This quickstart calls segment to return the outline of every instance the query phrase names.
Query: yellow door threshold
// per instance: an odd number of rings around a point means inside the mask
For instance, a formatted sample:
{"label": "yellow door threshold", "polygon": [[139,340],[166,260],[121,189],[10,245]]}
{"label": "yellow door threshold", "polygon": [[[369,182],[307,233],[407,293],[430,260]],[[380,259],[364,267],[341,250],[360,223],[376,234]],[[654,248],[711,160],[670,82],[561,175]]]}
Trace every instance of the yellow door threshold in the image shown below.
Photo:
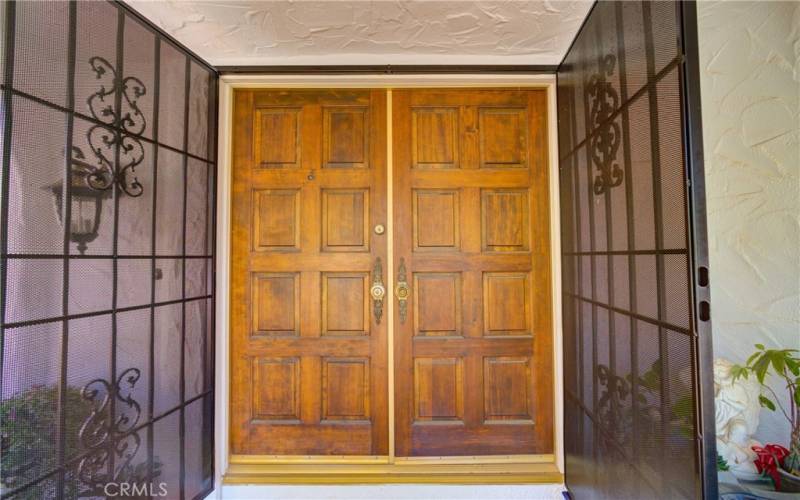
{"label": "yellow door threshold", "polygon": [[258,457],[232,456],[223,480],[225,484],[362,484],[393,483],[484,484],[563,484],[563,477],[554,462],[552,455],[526,457],[529,461],[520,463],[518,456],[505,459],[494,459],[484,456],[479,464],[474,459],[444,458],[395,459],[395,463],[387,463],[386,457],[365,457],[359,460],[322,463],[317,457],[305,459],[300,458],[278,462],[273,459],[262,459]]}

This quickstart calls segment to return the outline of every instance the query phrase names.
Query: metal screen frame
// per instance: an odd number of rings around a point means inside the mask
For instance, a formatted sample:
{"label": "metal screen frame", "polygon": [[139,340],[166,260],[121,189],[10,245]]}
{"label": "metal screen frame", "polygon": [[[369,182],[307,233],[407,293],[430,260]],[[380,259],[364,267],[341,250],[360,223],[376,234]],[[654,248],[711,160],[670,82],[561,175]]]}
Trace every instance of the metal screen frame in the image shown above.
{"label": "metal screen frame", "polygon": [[[657,23],[648,17],[654,4],[643,3],[647,76],[643,86],[628,95],[622,2],[595,2],[558,69],[559,88],[563,82],[566,91],[558,93],[561,186],[565,340],[564,355],[566,484],[600,499],[645,494],[645,490],[620,490],[625,478],[598,478],[622,466],[631,477],[642,474],[638,468],[641,457],[635,448],[643,437],[634,417],[633,429],[607,429],[599,410],[620,418],[622,398],[630,397],[631,414],[638,415],[637,404],[647,405],[638,399],[638,376],[622,377],[615,373],[614,316],[630,318],[631,373],[639,374],[636,324],[645,321],[659,329],[660,394],[669,394],[666,330],[675,331],[677,327],[664,319],[665,278],[664,261],[666,255],[686,255],[688,271],[686,295],[689,302],[690,324],[683,331],[691,343],[694,461],[695,478],[691,496],[717,498],[716,457],[713,398],[713,366],[708,275],[708,255],[697,43],[696,8],[695,2],[674,2],[677,50],[672,60],[656,69],[653,30]],[[686,191],[684,195],[686,250],[665,248],[659,165],[659,128],[657,87],[662,78],[677,71],[680,100],[680,122]],[[580,143],[565,136],[575,135],[575,119],[570,108],[588,107],[590,103],[575,103],[570,78],[583,71],[570,66],[570,57],[577,42],[601,16],[615,17],[618,45],[611,53],[607,71],[599,62],[600,77],[595,76],[593,93],[605,92],[603,85],[618,86],[622,95],[594,97],[593,105],[606,98],[614,102],[591,130],[588,109],[585,118],[585,135]],[[633,220],[631,190],[631,160],[629,132],[629,106],[644,95],[648,98],[655,212],[655,251],[639,251],[633,239]],[[590,181],[594,176],[594,194],[605,198],[605,250],[595,252],[595,223],[593,195],[589,193],[588,208],[592,251],[580,253],[581,209],[578,177],[572,170],[587,167]],[[656,318],[636,314],[636,258],[637,254],[657,256],[658,313]],[[628,251],[612,249],[611,203],[608,190],[626,188]],[[595,400],[589,409],[582,400],[586,373],[571,379],[568,370],[582,370],[584,319],[580,303],[591,306],[592,358],[591,395]],[[629,303],[627,308],[614,307],[614,258],[627,256]],[[593,135],[602,136],[600,149],[615,141],[621,153],[610,153],[610,161],[598,162],[588,154],[584,165],[574,157]],[[598,370],[598,328],[608,328],[610,352],[609,370]],[[574,257],[589,255],[591,278],[591,298],[583,297],[581,291],[583,266]],[[599,277],[594,264],[597,257],[607,259],[604,275]],[[622,440],[634,443],[631,453],[619,443],[620,434],[633,433]],[[597,284],[608,287],[606,300],[597,300]],[[597,314],[599,309],[607,310],[607,324],[599,327]],[[622,121],[616,135],[603,129],[618,119]],[[661,397],[661,416],[675,411],[663,402],[670,397]],[[607,460],[598,449],[602,444],[614,448]],[[662,421],[659,439],[666,439],[668,425]],[[588,76],[580,75],[584,92],[591,84]],[[598,402],[598,378],[606,390]],[[623,169],[619,169],[614,160],[621,160]],[[574,385],[580,394],[570,393]],[[670,474],[658,469],[657,474]]]}
{"label": "metal screen frame", "polygon": [[690,246],[694,315],[699,320],[695,322],[695,333],[697,340],[698,377],[697,386],[699,407],[698,412],[698,439],[701,451],[698,458],[701,464],[703,498],[715,499],[719,496],[718,488],[714,390],[712,324],[710,312],[711,302],[709,275],[709,261],[704,152],[702,136],[702,123],[697,15],[697,0],[688,0],[679,3],[681,30],[681,40],[684,59],[681,71],[683,90],[685,149],[688,184],[688,203],[690,230]]}
{"label": "metal screen frame", "polygon": [[[186,411],[193,402],[202,413],[202,490],[191,498],[204,498],[214,487],[214,362],[216,210],[217,85],[218,71],[122,2],[108,2],[116,11],[116,61],[108,63],[114,82],[106,94],[114,99],[111,122],[103,114],[85,113],[76,103],[76,47],[81,36],[77,28],[79,2],[69,1],[66,89],[64,105],[15,87],[15,44],[23,37],[36,37],[38,32],[17,30],[17,1],[4,3],[4,68],[2,84],[2,172],[0,193],[0,299],[0,377],[5,374],[6,342],[15,329],[44,324],[59,324],[61,329],[60,372],[57,390],[55,465],[2,490],[2,498],[27,498],[45,491],[54,498],[71,498],[75,488],[68,491],[67,480],[89,491],[97,486],[90,481],[121,481],[131,443],[147,451],[147,478],[157,482],[154,447],[156,423],[168,418],[179,418],[180,490],[169,494],[186,499]],[[9,252],[10,196],[14,103],[29,102],[58,113],[65,117],[63,187],[60,220],[64,221],[61,253]],[[75,124],[78,120],[101,128],[111,134],[114,159],[107,176],[109,204],[113,205],[113,246],[109,254],[75,254],[71,235],[74,165]],[[68,377],[70,321],[101,316],[110,316],[110,378],[93,380],[84,386],[80,396],[93,408],[78,437],[92,443],[74,456],[67,456],[67,442],[76,438],[65,435],[69,390]],[[7,317],[10,261],[62,261],[61,315],[16,320]],[[121,155],[128,154],[124,140],[151,148],[151,164],[135,163],[139,169],[152,169],[152,184],[143,187],[151,190],[150,253],[126,255],[118,250],[120,223],[120,198],[130,194],[131,184],[121,166]],[[132,22],[145,29],[153,41],[152,77],[152,131],[144,136],[144,130],[133,130],[123,113],[122,100],[127,98],[129,81],[124,72],[125,27]],[[180,397],[177,405],[163,412],[154,412],[155,388],[156,309],[168,305],[180,306],[180,360]],[[178,254],[159,254],[156,247],[157,222],[158,162],[161,149],[181,156],[183,185],[181,250]],[[172,46],[184,59],[183,143],[177,147],[163,142],[158,132],[161,55],[163,46]],[[86,259],[111,262],[111,308],[77,313],[70,311],[71,264]],[[205,164],[205,250],[201,253],[187,253],[188,163]],[[149,345],[149,365],[129,368],[118,365],[117,315],[134,311],[149,312],[149,324],[142,326],[138,340]],[[200,349],[202,388],[190,397],[186,396],[187,304],[197,301],[206,310]],[[120,308],[118,298],[119,263],[129,259],[150,260],[149,300],[142,304]],[[190,94],[193,65],[207,73],[208,102],[205,116],[206,154],[190,152]],[[157,263],[166,259],[180,261],[180,298],[157,300],[156,281],[161,278]],[[205,294],[187,296],[187,263],[199,259],[204,262]],[[127,386],[133,387],[142,373],[148,373],[147,402],[134,400],[124,393]],[[0,378],[0,393],[7,396]],[[136,420],[124,413],[128,410],[134,413]],[[7,436],[3,435],[5,453]]]}

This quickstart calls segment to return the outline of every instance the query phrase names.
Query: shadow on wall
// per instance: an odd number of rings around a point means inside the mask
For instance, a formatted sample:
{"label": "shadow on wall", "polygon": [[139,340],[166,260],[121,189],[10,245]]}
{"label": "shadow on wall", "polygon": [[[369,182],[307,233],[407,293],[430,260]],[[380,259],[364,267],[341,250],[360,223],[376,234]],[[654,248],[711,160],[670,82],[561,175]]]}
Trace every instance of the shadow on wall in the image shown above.
{"label": "shadow on wall", "polygon": [[[800,348],[800,62],[800,4],[793,2],[754,2],[698,2],[699,40],[706,176],[715,357],[723,357],[742,364],[758,342],[772,348]],[[761,423],[755,436],[761,442],[785,442],[789,427],[782,416],[768,411],[761,411]],[[787,403],[785,391],[776,379],[771,384]]]}

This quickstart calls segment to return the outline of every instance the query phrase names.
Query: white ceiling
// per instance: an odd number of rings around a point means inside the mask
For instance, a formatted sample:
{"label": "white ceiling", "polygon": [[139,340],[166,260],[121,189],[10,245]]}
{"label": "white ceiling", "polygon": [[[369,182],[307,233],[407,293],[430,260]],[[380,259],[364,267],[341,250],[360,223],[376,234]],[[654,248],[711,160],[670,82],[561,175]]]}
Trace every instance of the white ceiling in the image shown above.
{"label": "white ceiling", "polygon": [[201,0],[127,0],[130,5],[213,65],[317,65],[454,64],[531,64],[554,65],[559,63],[592,4],[591,0],[485,1],[425,1],[377,0],[373,1]]}

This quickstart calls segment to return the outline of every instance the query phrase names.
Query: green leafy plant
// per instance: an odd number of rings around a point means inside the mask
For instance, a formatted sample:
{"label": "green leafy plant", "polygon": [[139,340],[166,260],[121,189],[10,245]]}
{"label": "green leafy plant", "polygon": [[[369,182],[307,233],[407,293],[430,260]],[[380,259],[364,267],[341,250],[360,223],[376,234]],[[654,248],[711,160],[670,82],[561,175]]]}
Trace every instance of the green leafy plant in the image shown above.
{"label": "green leafy plant", "polygon": [[[671,427],[681,433],[686,439],[694,439],[694,401],[691,391],[674,381],[673,392],[678,396],[672,401],[668,410],[670,414],[665,416]],[[646,372],[636,379],[640,391],[639,398],[640,405],[644,405],[646,411],[653,409],[643,393],[648,393],[657,397],[660,395],[662,382],[662,364],[660,358],[653,362]],[[633,385],[633,376],[629,374],[625,379]]]}
{"label": "green leafy plant", "polygon": [[729,466],[727,462],[722,456],[718,455],[717,456],[717,470],[720,471],[726,471],[730,470]]}
{"label": "green leafy plant", "polygon": [[[5,400],[0,403],[0,435],[2,439],[2,460],[0,460],[0,483],[3,489],[18,487],[33,479],[54,469],[57,465],[58,454],[56,448],[58,441],[58,387],[54,386],[36,386]],[[69,387],[66,393],[66,419],[64,433],[66,450],[74,450],[78,448],[78,435],[80,427],[92,411],[91,405],[82,398],[79,389]],[[41,484],[35,488],[47,488],[46,484]]]}
{"label": "green leafy plant", "polygon": [[[762,392],[758,399],[761,406],[773,412],[780,411],[790,424],[789,449],[789,455],[784,459],[782,464],[784,469],[793,474],[800,475],[800,358],[796,349],[767,349],[761,344],[755,344],[756,351],[748,358],[744,366],[736,365],[731,369],[734,381],[741,377],[746,379],[753,374],[762,386]],[[776,377],[785,384],[789,395],[789,406],[785,408],[777,394],[766,382],[769,374]]]}
{"label": "green leafy plant", "polygon": [[[662,366],[660,358],[654,361],[646,371],[639,376],[629,373],[623,376],[616,375],[607,365],[597,364],[597,375],[600,391],[598,399],[598,414],[605,426],[620,435],[630,437],[631,433],[627,431],[636,422],[640,427],[640,440],[648,440],[647,448],[658,449],[664,445],[664,439],[668,437],[662,435],[662,424],[667,423],[668,431],[687,439],[694,439],[694,402],[691,391],[676,380],[672,380],[674,397],[666,409],[660,405],[662,385]],[[637,414],[633,412],[633,403],[625,401],[636,398]],[[662,410],[666,410],[667,414],[662,416]],[[633,395],[633,387],[638,389]]]}
{"label": "green leafy plant", "polygon": [[[2,443],[2,452],[0,456],[0,494],[20,487],[54,470],[58,464],[58,386],[35,386],[0,402],[0,436]],[[64,438],[66,450],[77,450],[81,448],[78,435],[81,427],[91,413],[93,405],[82,397],[80,389],[68,386],[66,393]],[[115,481],[142,484],[153,480],[161,474],[162,463],[154,457],[153,473],[149,474],[147,461],[127,465],[116,473]],[[27,500],[50,498],[56,496],[54,480],[43,480],[15,495],[14,499]],[[83,488],[73,467],[65,471],[64,498],[74,498],[80,496]]]}

